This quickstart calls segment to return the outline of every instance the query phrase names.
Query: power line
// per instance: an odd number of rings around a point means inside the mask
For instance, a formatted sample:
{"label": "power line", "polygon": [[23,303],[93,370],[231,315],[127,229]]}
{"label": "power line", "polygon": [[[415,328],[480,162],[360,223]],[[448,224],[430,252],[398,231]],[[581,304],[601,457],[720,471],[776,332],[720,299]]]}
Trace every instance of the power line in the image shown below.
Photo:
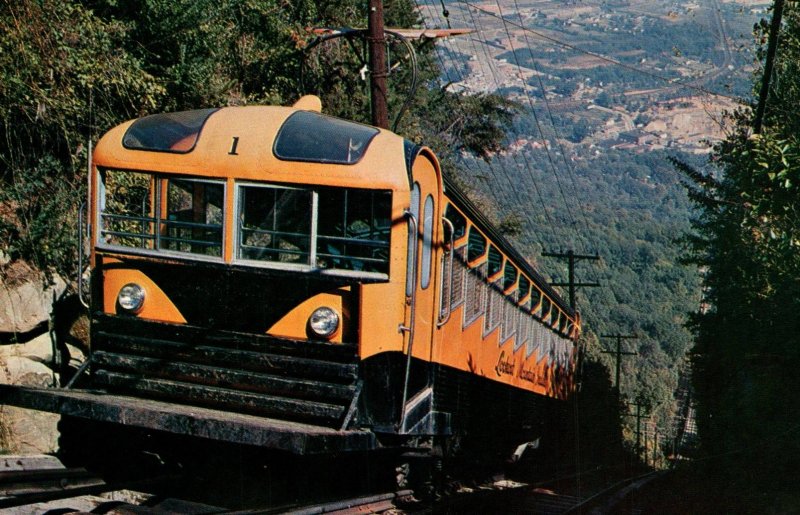
{"label": "power line", "polygon": [[[546,220],[551,232],[553,239],[557,239],[554,227],[541,192],[536,181],[532,178],[532,183]],[[486,62],[494,82],[496,91],[500,89],[500,81],[498,78],[498,73],[494,66],[494,61],[489,55],[485,45],[481,41],[480,45],[485,59],[481,62]],[[542,249],[546,248],[545,247],[529,215],[526,210],[526,215],[531,226],[531,232],[535,237]],[[483,34],[486,32],[481,24],[480,28],[478,22],[471,11],[467,10],[472,21],[472,25],[478,34]],[[522,168],[522,165],[517,158],[516,153],[510,154],[517,168]],[[510,176],[503,160],[498,159],[505,175]],[[476,43],[474,39],[471,42],[476,56],[477,56]],[[482,36],[485,40],[485,36]]]}
{"label": "power line", "polygon": [[[555,233],[555,225],[550,217],[544,198],[536,180],[531,171],[531,165],[527,158],[527,155],[523,152],[521,154],[524,161],[524,166],[519,162],[515,153],[510,154],[515,163],[518,168],[523,168],[527,170],[533,186],[543,210],[548,227],[550,230],[554,241],[558,241],[558,237]],[[495,90],[500,90],[500,82],[494,69],[491,65],[493,59],[489,57],[485,44],[482,45],[486,61],[490,63],[490,68],[495,85]],[[478,28],[478,22],[471,11],[468,8],[467,10],[472,20],[473,25],[478,33],[483,34],[485,30],[482,25]],[[540,247],[546,248],[539,238]],[[536,234],[535,229],[532,233]],[[506,169],[505,173],[508,173]]]}
{"label": "power line", "polygon": [[705,94],[736,100],[737,97],[711,91],[702,87],[672,79],[633,65],[629,65],[607,56],[581,48],[553,37],[508,20],[501,16],[468,1],[463,1],[464,4],[477,10],[487,15],[504,21],[510,25],[532,34],[540,38],[583,54],[591,56],[600,60],[623,68],[630,71],[673,85],[701,92]]}
{"label": "power line", "polygon": [[[571,226],[574,230],[574,218],[570,209],[560,181],[552,155],[531,99],[527,89],[527,84],[522,78],[522,69],[515,51],[513,41],[504,16],[502,16],[502,9],[499,0],[496,0],[496,4],[501,15],[501,19],[504,20],[503,25],[507,37],[509,41],[522,85],[522,89],[526,99],[538,131],[542,140],[542,144],[544,148],[559,190],[570,220],[572,222]],[[528,165],[527,169],[532,180],[534,180],[531,168],[528,163],[526,154],[522,152],[523,157]]]}
{"label": "power line", "polygon": [[[544,248],[544,244],[538,236],[538,231],[535,230],[535,225],[530,217],[530,213],[526,210],[521,208],[525,205],[519,196],[519,192],[511,181],[511,176],[507,169],[503,160],[498,158],[496,161],[502,169],[502,175],[509,184],[509,188],[513,194],[516,200],[516,205],[521,207],[516,211],[521,211],[526,218],[531,228],[530,233],[534,235],[541,247]],[[547,226],[550,230],[554,239],[557,240],[553,223],[535,180],[533,180],[533,184],[543,208],[543,212],[547,222]],[[441,56],[437,53],[441,65],[443,70],[447,75],[448,81],[452,81],[449,75],[449,69],[442,60]],[[489,66],[496,88],[499,88],[499,81],[493,68]],[[497,181],[497,175],[492,164],[487,163],[487,166]],[[497,188],[489,187],[495,197],[500,193]],[[522,167],[514,154],[511,155],[517,167]],[[442,46],[444,51],[452,53],[445,43]],[[426,9],[431,10],[438,16],[438,11],[434,8],[429,8],[426,4]],[[465,82],[463,75],[460,75],[460,82]],[[455,62],[451,55],[450,59]],[[475,24],[476,29],[477,31],[477,24]],[[474,46],[474,41],[471,41]]]}
{"label": "power line", "polygon": [[[536,78],[541,92],[542,99],[545,105],[547,114],[556,136],[555,139],[559,147],[564,163],[569,175],[576,198],[578,197],[578,191],[573,168],[570,164],[565,150],[561,141],[559,132],[554,120],[545,88],[539,71],[534,58],[531,45],[526,32],[523,32],[523,34]],[[586,239],[590,239],[590,231],[588,221],[585,210],[581,202],[577,202],[583,221]],[[522,16],[517,0],[514,0],[514,5],[521,24],[523,23]]]}
{"label": "power line", "polygon": [[[454,81],[450,76],[450,68],[447,66],[438,50],[434,49],[434,53],[439,62],[442,71],[447,77],[448,83],[457,82],[464,82],[464,78],[462,75],[458,81]],[[498,196],[504,193],[498,188],[494,187],[489,187],[491,195],[495,197],[495,201],[500,205],[504,204]],[[510,190],[514,193],[517,206],[523,203],[514,186],[510,184]],[[429,8],[426,4],[425,9],[431,11],[438,17],[438,11],[435,7]],[[489,170],[496,182],[497,176],[493,168],[489,165]],[[445,53],[452,52],[444,43],[441,47]],[[460,96],[455,96],[456,101],[463,106]],[[528,222],[532,227],[533,223],[528,216]],[[454,62],[457,61],[450,56],[450,60]],[[454,67],[458,74],[458,66]],[[503,175],[508,179],[508,174]],[[420,8],[419,3],[416,7]]]}

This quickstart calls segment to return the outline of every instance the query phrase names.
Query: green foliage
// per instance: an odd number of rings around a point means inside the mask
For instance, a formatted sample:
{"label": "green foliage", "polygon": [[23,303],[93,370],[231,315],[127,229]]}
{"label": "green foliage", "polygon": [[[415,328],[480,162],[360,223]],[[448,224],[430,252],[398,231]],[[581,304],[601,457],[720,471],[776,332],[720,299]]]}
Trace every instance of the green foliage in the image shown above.
{"label": "green foliage", "polygon": [[[469,160],[461,167],[468,171],[470,183],[480,185],[482,192],[500,208],[496,219],[518,219],[522,230],[508,235],[531,261],[554,282],[565,283],[568,278],[567,261],[539,257],[542,250],[572,249],[579,253],[599,253],[600,262],[577,262],[576,279],[580,282],[600,282],[600,288],[578,288],[577,298],[590,348],[590,359],[604,366],[608,373],[616,368],[612,355],[600,353],[615,348],[615,340],[596,337],[602,334],[637,334],[639,339],[623,341],[623,350],[639,352],[637,356],[622,357],[621,394],[631,400],[642,394],[654,406],[652,419],[666,432],[671,432],[674,397],[679,371],[691,344],[691,334],[684,326],[690,312],[696,311],[700,303],[699,276],[695,265],[680,263],[685,254],[677,238],[689,230],[692,207],[665,152],[639,154],[618,150],[604,151],[596,155],[578,155],[571,164],[576,186],[559,166],[561,189],[543,149],[527,149],[526,157],[531,169],[530,175],[520,168],[526,162],[517,154],[498,155],[494,172],[478,159]],[[634,417],[625,417],[630,436],[635,425]]]}
{"label": "green foliage", "polygon": [[[320,92],[327,113],[363,121],[369,121],[367,82],[359,80],[363,57],[347,43],[319,45],[315,51],[305,51],[312,37],[307,27],[367,26],[364,2],[333,0],[324,2],[272,0],[149,0],[19,1],[3,0],[0,23],[0,242],[13,259],[27,259],[39,268],[71,273],[75,252],[75,224],[78,206],[85,197],[88,142],[122,121],[154,112],[249,103],[288,104],[305,92]],[[390,103],[396,111],[408,100],[412,114],[405,115],[398,130],[406,136],[454,152],[471,152],[485,157],[501,148],[514,109],[496,96],[464,97],[432,87],[439,72],[428,45],[419,48],[419,89],[409,98],[411,67],[407,58],[397,57],[390,78]],[[409,0],[394,0],[385,2],[386,26],[410,27],[419,21],[414,3]],[[404,55],[396,40],[391,55]],[[444,164],[452,170],[451,161],[445,153]],[[456,120],[450,118],[453,112],[462,113]]]}
{"label": "green foliage", "polygon": [[728,138],[716,147],[713,157],[718,169],[706,175],[683,165],[692,197],[700,209],[690,241],[691,258],[703,268],[706,309],[691,320],[697,341],[693,350],[693,372],[697,397],[698,426],[705,450],[734,473],[747,469],[748,476],[759,485],[779,484],[793,473],[800,447],[796,439],[800,402],[792,393],[800,388],[797,366],[800,361],[799,325],[796,314],[800,306],[800,176],[800,146],[797,137],[798,121],[794,110],[800,98],[800,69],[796,68],[800,53],[800,26],[796,7],[787,6],[775,76],[782,78],[772,86],[762,135],[752,135],[750,112],[743,110],[731,114],[732,129]]}
{"label": "green foliage", "polygon": [[144,108],[153,108],[164,91],[153,78],[139,67],[138,61],[127,53],[118,51],[124,32],[123,26],[115,21],[103,22],[79,5],[49,0],[38,2],[5,2],[0,13],[0,161],[0,242],[11,257],[28,260],[42,269],[71,270],[75,246],[73,234],[77,207],[84,194],[87,152],[86,145],[94,125],[107,127]]}
{"label": "green foliage", "polygon": [[157,110],[168,111],[254,102],[280,102],[293,93],[302,55],[301,49],[306,37],[305,26],[317,12],[312,2],[257,1],[249,0],[198,1],[136,0],[125,2],[98,0],[89,3],[98,17],[122,22],[126,28],[125,50],[142,62],[144,68],[159,80],[166,93]]}

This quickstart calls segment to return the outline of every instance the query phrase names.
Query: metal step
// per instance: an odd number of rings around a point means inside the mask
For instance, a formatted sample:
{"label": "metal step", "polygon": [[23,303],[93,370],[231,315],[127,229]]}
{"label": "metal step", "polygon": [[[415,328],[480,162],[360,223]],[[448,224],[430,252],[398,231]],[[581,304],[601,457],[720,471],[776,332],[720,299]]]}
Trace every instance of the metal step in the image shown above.
{"label": "metal step", "polygon": [[338,428],[348,423],[358,393],[358,359],[354,346],[319,342],[299,341],[223,331],[212,331],[185,325],[171,324],[98,314],[93,321],[92,342],[92,385],[109,391],[138,397],[259,415]]}
{"label": "metal step", "polygon": [[124,335],[116,335],[103,332],[98,332],[93,339],[93,348],[110,352],[151,357],[170,362],[181,361],[200,364],[206,364],[222,368],[227,367],[238,369],[277,374],[295,377],[301,377],[350,383],[356,379],[358,374],[358,365],[354,363],[341,363],[259,351],[241,350],[198,344]]}
{"label": "metal step", "polygon": [[305,400],[300,400],[223,388],[198,385],[167,380],[144,378],[100,370],[94,373],[96,384],[121,392],[132,392],[152,399],[169,400],[178,402],[218,408],[228,408],[236,411],[287,419],[320,422],[341,420],[345,413],[346,407]]}
{"label": "metal step", "polygon": [[147,377],[176,380],[189,383],[202,384],[224,388],[277,395],[300,399],[317,399],[343,403],[351,401],[356,389],[355,384],[340,384],[294,378],[290,378],[241,370],[225,369],[204,365],[144,357],[109,353],[102,351],[98,351],[93,354],[93,362],[96,368],[132,375],[143,375]]}

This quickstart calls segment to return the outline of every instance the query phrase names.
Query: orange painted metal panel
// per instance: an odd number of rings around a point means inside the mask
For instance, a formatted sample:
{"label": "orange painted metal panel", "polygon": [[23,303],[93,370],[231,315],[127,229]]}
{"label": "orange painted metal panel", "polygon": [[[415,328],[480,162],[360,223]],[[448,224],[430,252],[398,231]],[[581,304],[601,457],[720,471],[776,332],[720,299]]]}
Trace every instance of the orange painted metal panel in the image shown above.
{"label": "orange painted metal panel", "polygon": [[185,319],[163,290],[144,274],[138,270],[122,267],[116,268],[113,260],[107,260],[103,272],[103,312],[111,314],[125,314],[123,310],[118,308],[116,300],[120,289],[128,283],[136,283],[145,289],[145,300],[141,310],[135,315],[141,318],[176,323],[186,323]]}
{"label": "orange painted metal panel", "polygon": [[353,341],[347,337],[352,337],[354,332],[350,326],[355,323],[352,319],[354,314],[351,310],[353,301],[350,287],[345,287],[332,292],[315,295],[298,305],[266,331],[268,334],[296,339],[306,339],[310,336],[307,330],[308,320],[315,309],[322,307],[328,307],[334,309],[340,316],[340,329],[327,341],[338,343]]}

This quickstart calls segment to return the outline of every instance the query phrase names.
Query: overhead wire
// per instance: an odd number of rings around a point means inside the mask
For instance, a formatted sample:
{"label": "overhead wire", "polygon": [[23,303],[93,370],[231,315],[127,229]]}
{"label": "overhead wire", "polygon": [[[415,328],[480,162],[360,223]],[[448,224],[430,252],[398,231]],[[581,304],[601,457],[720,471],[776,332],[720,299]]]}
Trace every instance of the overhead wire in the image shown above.
{"label": "overhead wire", "polygon": [[[572,50],[601,60],[633,72],[668,84],[674,87],[687,89],[707,95],[730,99],[736,99],[732,95],[714,92],[706,88],[672,79],[639,67],[634,67],[600,54],[583,49],[576,45],[569,44],[526,27],[524,25],[517,0],[513,1],[519,17],[519,23],[515,23],[504,16],[498,2],[499,16],[470,2],[463,2],[468,6],[467,11],[473,19],[477,12],[503,21],[507,31],[507,24],[521,29],[530,53],[531,63],[541,91],[543,101],[547,109],[547,115],[555,133],[568,171],[573,190],[577,193],[578,189],[574,171],[567,161],[567,155],[564,151],[558,136],[558,127],[554,122],[542,77],[537,68],[528,36],[530,34]],[[626,287],[612,282],[611,270],[605,267],[599,271],[605,276],[607,291],[618,303],[624,303],[622,294],[627,294]],[[586,212],[579,203],[581,215],[587,238],[593,234],[589,229],[589,224]],[[717,39],[727,42],[727,35],[722,31]],[[512,47],[512,55],[517,59],[516,52]],[[486,59],[490,68],[493,59]],[[487,54],[485,44],[482,49]],[[472,24],[478,27],[478,21]],[[508,40],[512,41],[509,33]]]}
{"label": "overhead wire", "polygon": [[[489,14],[492,17],[501,21],[505,20],[504,27],[507,30],[508,25],[524,29],[522,34],[526,34],[526,41],[530,50],[531,46],[529,41],[527,38],[527,33],[538,35],[538,33],[512,21],[502,15],[498,16],[469,2],[464,2],[465,5],[474,7],[475,11],[479,13]],[[484,63],[478,63],[483,72],[484,68],[484,64],[489,69],[493,79],[498,90],[501,83],[493,66],[493,59],[487,58]],[[553,233],[553,241],[558,241],[558,239],[554,232],[554,225],[549,215],[546,204],[541,196],[541,192],[539,192],[540,199],[539,199],[547,218],[547,226]],[[475,14],[471,9],[466,9],[473,21],[472,25],[478,33],[482,34],[486,33],[486,29],[482,26],[480,20],[475,18]],[[458,62],[453,56],[454,51],[446,44],[441,45],[444,55],[452,62]],[[436,52],[437,56],[439,60],[443,70],[448,71],[448,81],[452,81],[454,79],[450,75],[448,66],[444,62],[442,54]],[[581,206],[581,212],[584,222],[584,227],[586,230],[586,236],[588,240],[590,234],[592,234],[588,226],[588,220],[586,219],[586,215]],[[574,172],[568,165],[568,168],[574,191],[577,191],[577,187],[574,176]],[[609,280],[607,283],[611,291],[609,292],[616,298],[621,297]],[[453,69],[461,76],[457,78],[463,83],[464,78],[458,66],[454,66]],[[435,7],[433,8],[426,5],[425,8],[433,13],[440,20],[442,19],[438,17],[438,12]],[[496,172],[494,168],[490,166],[489,169],[492,174],[497,181],[497,175],[501,172]],[[474,49],[476,44],[481,44],[473,39],[471,37],[470,43]],[[549,109],[549,104],[546,104],[548,108],[548,116],[550,119],[550,123],[553,123],[552,115]],[[481,46],[484,54],[489,56],[484,43]],[[545,98],[546,98],[546,93],[543,84],[539,84]],[[566,154],[562,149],[562,156],[566,159]],[[502,171],[503,176],[508,174],[507,170]],[[520,164],[519,161],[514,161],[519,168]],[[497,192],[491,191],[492,195],[496,196]],[[544,246],[539,238],[539,243],[544,249]],[[557,131],[557,127],[553,124],[554,130]],[[613,60],[608,60],[613,63],[617,63]],[[566,45],[570,47],[574,47],[574,45]],[[510,35],[508,35],[510,41],[511,40]],[[476,54],[477,56],[477,50],[474,50]],[[516,52],[514,52],[515,58],[516,56]],[[589,55],[593,55],[591,51]],[[668,82],[672,83],[669,79]],[[534,186],[536,183],[534,180]]]}
{"label": "overhead wire", "polygon": [[[525,161],[524,165],[518,160],[515,153],[510,153],[511,158],[513,159],[517,169],[523,169],[527,171],[537,195],[547,222],[545,225],[552,233],[552,237],[551,241],[556,242],[564,238],[559,238],[555,233],[555,229],[556,225],[550,216],[548,208],[533,172],[533,167],[524,152],[520,154]],[[562,185],[546,140],[543,145],[547,153],[555,177],[558,184],[560,193],[571,222],[570,227],[575,233],[578,241],[581,241],[581,234],[577,229],[577,225]],[[485,59],[478,59],[478,64],[481,69],[481,73],[485,75],[484,65],[488,67],[495,84],[495,90],[499,90],[501,86],[501,82],[497,76],[497,72],[493,66],[494,60],[488,54],[485,43],[477,42],[480,46],[484,55]],[[549,110],[549,103],[547,103],[548,113],[551,123],[556,134],[556,140],[561,150],[562,156],[567,165],[567,169],[572,175],[572,171],[568,164],[566,152],[558,138],[560,137]],[[467,9],[466,10],[472,20],[472,25],[479,34],[485,33],[485,29],[475,17],[471,10]],[[537,233],[540,226],[534,226],[532,232],[536,237],[541,248],[545,249],[546,247]],[[498,159],[500,166],[504,168],[502,173],[510,182],[508,170],[505,168],[504,159]],[[527,85],[523,84],[523,90],[525,91],[529,106],[533,110],[533,103],[530,97],[527,93]],[[472,46],[474,55],[477,57],[478,51],[475,46],[476,44],[475,38],[470,38],[470,43]],[[452,56],[453,51],[446,44],[442,44],[443,50]],[[538,129],[542,138],[545,139],[544,131],[539,121],[537,120]],[[570,175],[572,182],[574,192],[576,192],[575,198],[577,198],[577,186],[575,183],[574,176]],[[582,213],[584,224],[584,228],[588,232],[589,228],[584,211]],[[426,9],[438,16],[438,10],[426,5]],[[521,65],[517,62],[518,75],[522,76]],[[491,166],[490,171],[496,180],[497,174]],[[442,68],[449,71],[449,67],[442,63]],[[509,39],[511,39],[506,26],[504,29]],[[518,201],[517,205],[524,205]],[[463,74],[460,78],[464,80]],[[448,80],[451,79],[448,73]],[[584,238],[589,239],[588,235]],[[522,212],[526,212],[523,208]]]}
{"label": "overhead wire", "polygon": [[[574,169],[569,161],[566,150],[563,145],[561,135],[555,122],[547,95],[546,89],[542,80],[542,75],[537,65],[533,54],[531,42],[528,38],[527,33],[523,31],[523,35],[527,47],[532,69],[537,80],[548,118],[555,135],[554,139],[558,146],[571,183],[575,200],[580,198]],[[578,201],[577,203],[583,224],[583,234],[590,246],[592,245],[592,233],[588,220],[585,209],[582,202]],[[599,248],[597,239],[599,236],[594,237],[594,251],[589,248],[583,248],[587,254],[596,253]],[[523,24],[522,13],[517,1],[518,0],[514,0],[514,6],[521,24]],[[599,282],[596,275],[592,274],[590,276],[594,282]],[[576,233],[579,240],[581,234],[576,228]]]}
{"label": "overhead wire", "polygon": [[[554,225],[541,192],[534,178],[532,177],[532,184],[542,207],[542,211],[545,216],[547,226],[551,231],[554,240],[558,238],[555,232]],[[483,62],[487,63],[489,67],[495,87],[495,92],[500,89],[500,82],[496,68],[493,65],[494,61],[488,54],[484,43],[481,47],[485,58]],[[485,32],[483,27],[479,25],[472,12],[467,10],[470,15],[472,21],[472,25],[476,30],[480,34]],[[544,250],[545,246],[538,234],[537,227],[533,226],[532,231],[539,243],[540,247]],[[518,169],[524,167],[517,158],[517,154],[513,152],[510,155],[515,165]],[[504,172],[510,179],[510,175],[505,167],[505,163],[503,159],[498,160]],[[477,42],[473,39],[470,39],[476,56],[478,51],[475,48]],[[525,211],[528,218],[529,214]],[[521,205],[519,209],[523,209]],[[528,166],[526,162],[525,166]]]}
{"label": "overhead wire", "polygon": [[[527,33],[523,31],[523,34],[530,58],[532,68],[541,92],[541,97],[545,106],[547,115],[555,134],[555,140],[559,148],[566,169],[570,178],[574,195],[577,200],[579,196],[574,170],[570,163],[565,149],[561,140],[561,135],[555,122],[541,75],[533,55],[532,46],[529,41]],[[591,233],[586,213],[582,203],[578,201],[577,204],[583,221],[585,236],[588,240]],[[522,17],[522,12],[518,4],[517,0],[514,0],[514,6],[521,24],[524,24]]]}
{"label": "overhead wire", "polygon": [[[510,204],[520,206],[526,205],[523,201],[518,190],[511,181],[511,176],[506,169],[502,159],[497,159],[485,164],[496,182],[499,182],[498,178],[492,163],[497,162],[503,169],[503,173],[499,174],[508,182],[509,189],[514,197],[514,203],[503,202],[499,205],[506,205]],[[434,50],[439,60],[443,71],[447,76],[448,82],[454,82],[450,76],[449,68],[443,60],[442,56]],[[528,211],[521,207],[517,212],[522,212],[533,230],[536,226],[532,220]],[[496,187],[489,187],[490,192],[497,200],[499,195],[505,195],[504,191]],[[440,47],[446,52],[450,54],[449,59],[453,62],[458,62],[452,55],[453,52],[445,42]],[[553,225],[545,206],[544,212],[548,220],[547,226],[555,236]],[[544,244],[535,229],[528,234],[533,234],[541,248],[544,248]],[[433,13],[440,20],[437,9],[426,4],[425,8]],[[466,79],[462,76],[457,66],[453,66],[459,76],[457,82],[464,83]],[[499,83],[494,71],[490,66],[490,71],[497,85]],[[459,96],[455,99],[460,102]]]}
{"label": "overhead wire", "polygon": [[[528,87],[527,83],[523,78],[522,69],[508,26],[502,13],[503,12],[499,0],[494,0],[501,15],[500,17],[503,22],[503,27],[507,37],[522,86],[522,90],[526,100],[535,124],[540,135],[542,144],[555,179],[570,221],[570,226],[574,231],[575,227],[574,218],[562,186],[548,142],[546,138],[531,98],[528,92]],[[526,153],[522,151],[522,155],[528,165],[526,168],[532,180],[534,180],[532,168],[528,162]]]}
{"label": "overhead wire", "polygon": [[[531,176],[531,183],[533,186],[545,217],[546,225],[551,233],[553,242],[559,239],[555,232],[555,225],[551,217],[546,203],[535,177]],[[498,73],[493,66],[494,59],[489,56],[484,43],[481,47],[484,54],[485,60],[489,65],[496,91],[501,89],[501,82],[498,78]],[[511,152],[509,154],[517,169],[525,169],[530,171],[530,165],[524,153],[521,154],[526,163],[521,163],[517,158],[517,153]],[[480,24],[471,11],[467,10],[472,20],[472,25],[478,33],[485,33],[484,27]],[[532,231],[538,240],[540,247],[544,250],[546,247],[542,241],[538,236],[537,226],[534,226]],[[504,161],[500,158],[499,163],[504,169],[504,173],[510,175],[505,167]],[[472,43],[474,48],[475,42],[473,38]],[[524,207],[520,207],[524,212]]]}
{"label": "overhead wire", "polygon": [[[595,58],[602,61],[625,69],[632,72],[649,77],[676,87],[684,88],[704,93],[708,95],[737,100],[739,99],[732,95],[715,92],[699,86],[689,83],[680,81],[649,71],[643,67],[626,64],[620,61],[599,53],[584,49],[576,45],[562,41],[556,38],[506,19],[508,24],[540,38],[551,42],[555,44]],[[461,0],[462,3],[496,19],[505,19],[505,18],[467,0]]]}
{"label": "overhead wire", "polygon": [[[441,70],[446,76],[448,84],[462,82],[464,81],[463,76],[455,80],[451,77],[450,71],[451,67],[447,66],[441,54],[435,48],[433,53],[434,53],[439,63]],[[504,193],[496,188],[489,188],[491,194],[497,202],[501,202],[499,195]],[[433,13],[438,19],[438,10],[434,7],[429,7],[426,3],[425,9]],[[446,52],[450,51],[445,44],[440,47]],[[457,95],[455,98],[457,102],[463,106],[461,103],[461,98]],[[450,60],[454,62],[456,61],[451,55]],[[458,67],[453,67],[457,73]],[[417,7],[420,7],[417,2]],[[516,199],[519,203],[519,198]],[[494,176],[492,168],[491,170]]]}
{"label": "overhead wire", "polygon": [[[547,207],[540,190],[539,189],[536,180],[532,176],[532,183],[533,183],[540,201],[547,216],[547,225],[551,230],[553,237],[553,241],[559,241],[557,235],[555,235],[553,228],[555,225],[547,212]],[[486,31],[483,26],[475,15],[470,9],[466,9],[473,21],[472,25],[474,26],[479,33],[485,33]],[[606,282],[609,286],[611,293],[615,298],[619,298],[619,295],[610,280],[610,276],[606,275]],[[584,218],[584,226],[587,232],[587,240],[592,232],[589,230],[588,221],[581,205],[581,211]],[[508,31],[508,25],[519,26],[513,23],[504,23],[503,29],[506,33],[506,37],[511,41],[510,31]],[[548,105],[548,110],[549,118],[554,130],[558,131],[549,110],[549,102]],[[495,76],[493,71],[493,78],[495,82],[496,89],[500,90],[500,82],[496,75]],[[489,57],[484,44],[483,49],[487,62],[492,63],[493,59]],[[502,21],[507,19],[503,16],[498,16],[494,15],[493,17]],[[546,96],[544,85],[540,82],[540,87],[544,96]],[[526,43],[530,52],[531,46],[526,34]],[[573,175],[571,175],[573,182],[574,190],[577,191],[577,187],[575,184]],[[533,111],[532,103],[528,95],[528,101],[532,111]],[[566,159],[566,153],[562,148],[561,152],[563,157]],[[512,53],[516,59],[517,58],[515,49],[512,48]],[[541,125],[537,123],[539,130],[542,135]],[[475,9],[479,12],[486,12],[484,9]],[[559,188],[561,189],[562,198],[564,198],[563,188]],[[517,69],[521,68],[517,60]],[[498,9],[502,12],[502,8],[498,5]],[[523,91],[527,93],[527,89],[523,87]],[[468,2],[463,2],[468,5],[472,5]],[[515,160],[518,166],[520,166],[518,161]],[[530,166],[528,163],[528,170],[530,170]],[[547,148],[546,143],[543,147]],[[567,170],[571,170],[570,166]],[[544,248],[543,244],[540,245]],[[533,59],[531,55],[532,63]]]}

